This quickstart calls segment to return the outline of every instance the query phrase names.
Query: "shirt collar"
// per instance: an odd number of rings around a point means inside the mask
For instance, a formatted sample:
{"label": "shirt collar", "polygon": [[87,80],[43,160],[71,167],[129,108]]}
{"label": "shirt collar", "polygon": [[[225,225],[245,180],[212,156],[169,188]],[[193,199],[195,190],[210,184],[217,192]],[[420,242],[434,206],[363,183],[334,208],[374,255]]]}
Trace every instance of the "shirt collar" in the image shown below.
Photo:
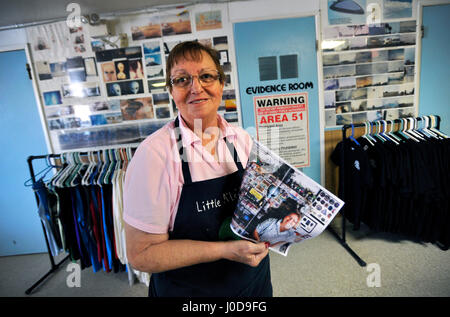
{"label": "shirt collar", "polygon": [[[180,125],[180,129],[182,137],[182,141],[184,146],[191,145],[195,143],[201,143],[200,139],[186,124],[180,113],[178,113],[178,117]],[[227,122],[221,115],[217,114],[218,118],[218,122],[220,130],[220,138],[226,137],[229,141],[233,140],[236,136],[236,132],[232,125]]]}

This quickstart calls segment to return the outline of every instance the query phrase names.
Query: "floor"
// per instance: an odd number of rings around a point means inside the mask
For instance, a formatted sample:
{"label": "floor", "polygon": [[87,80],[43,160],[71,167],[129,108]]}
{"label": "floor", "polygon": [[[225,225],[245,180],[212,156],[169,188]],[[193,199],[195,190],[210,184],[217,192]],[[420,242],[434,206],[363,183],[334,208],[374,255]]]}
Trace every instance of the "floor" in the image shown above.
{"label": "floor", "polygon": [[[271,268],[274,297],[380,297],[432,297],[450,297],[450,251],[444,251],[434,244],[416,242],[398,235],[383,233],[374,233],[363,226],[359,231],[352,231],[350,224],[347,231],[347,241],[350,247],[368,264],[364,267],[360,266],[338,242],[334,236],[327,230],[315,238],[292,246],[287,257],[271,252]],[[79,287],[73,286],[75,272],[69,261],[64,262],[59,269],[36,288],[28,296],[24,292],[50,269],[49,256],[45,253],[18,256],[0,257],[0,297],[19,297],[23,296],[40,297],[146,297],[148,287],[137,281],[130,286],[127,273],[107,273],[103,271],[94,273],[90,267],[81,271]],[[332,225],[338,233],[340,221],[334,220]],[[56,258],[56,264],[64,257]]]}

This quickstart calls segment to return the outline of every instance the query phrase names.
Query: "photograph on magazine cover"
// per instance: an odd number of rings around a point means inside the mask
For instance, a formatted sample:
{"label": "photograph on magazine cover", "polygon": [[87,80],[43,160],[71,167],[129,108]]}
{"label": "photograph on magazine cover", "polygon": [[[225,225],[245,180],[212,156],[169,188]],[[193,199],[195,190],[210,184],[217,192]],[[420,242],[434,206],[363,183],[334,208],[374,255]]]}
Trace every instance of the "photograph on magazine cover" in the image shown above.
{"label": "photograph on magazine cover", "polygon": [[291,244],[315,237],[325,229],[345,203],[297,169],[293,167],[259,142],[254,141],[251,153],[245,171],[239,194],[238,202],[230,226],[233,232],[242,238],[254,241],[268,242],[271,250],[286,256]]}

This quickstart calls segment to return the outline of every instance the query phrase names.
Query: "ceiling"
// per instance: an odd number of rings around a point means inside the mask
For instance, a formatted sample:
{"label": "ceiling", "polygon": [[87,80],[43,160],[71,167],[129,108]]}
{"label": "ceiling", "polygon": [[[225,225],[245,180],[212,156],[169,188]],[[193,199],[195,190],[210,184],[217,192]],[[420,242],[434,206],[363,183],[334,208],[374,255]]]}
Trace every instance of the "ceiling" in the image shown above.
{"label": "ceiling", "polygon": [[0,27],[3,29],[19,27],[30,23],[47,21],[56,19],[65,20],[72,10],[67,11],[66,8],[69,3],[76,3],[80,5],[81,15],[96,13],[100,15],[103,14],[153,8],[157,6],[163,6],[181,4],[208,3],[227,2],[222,0],[152,0],[102,0],[98,1],[88,0],[40,0],[36,1],[24,0],[0,0],[1,7],[0,14]]}

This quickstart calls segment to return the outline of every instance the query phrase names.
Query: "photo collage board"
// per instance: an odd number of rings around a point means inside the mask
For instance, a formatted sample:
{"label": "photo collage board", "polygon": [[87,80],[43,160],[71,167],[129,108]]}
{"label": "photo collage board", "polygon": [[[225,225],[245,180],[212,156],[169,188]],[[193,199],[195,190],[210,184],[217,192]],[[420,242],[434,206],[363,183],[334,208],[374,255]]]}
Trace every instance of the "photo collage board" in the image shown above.
{"label": "photo collage board", "polygon": [[[219,112],[227,121],[234,125],[239,125],[239,119],[234,86],[232,82],[233,77],[228,44],[229,38],[222,24],[221,10],[192,13],[181,9],[173,13],[150,14],[144,25],[139,22],[128,29],[129,45],[124,47],[115,47],[110,44],[111,40],[103,41],[96,38],[90,38],[88,29],[85,25],[75,28],[69,28],[64,22],[43,26],[37,26],[27,32],[31,46],[38,86],[50,139],[54,152],[86,150],[101,147],[112,147],[128,145],[136,146],[149,135],[177,116],[177,108],[165,86],[165,63],[170,50],[177,44],[185,40],[197,40],[217,50],[226,75],[224,92]],[[73,44],[74,48],[69,51],[65,49]]]}
{"label": "photo collage board", "polygon": [[390,120],[405,117],[414,116],[415,110],[415,75],[416,23],[415,19],[402,21],[386,23],[330,26],[323,29],[322,56],[324,87],[325,123],[327,128],[378,120]]}

